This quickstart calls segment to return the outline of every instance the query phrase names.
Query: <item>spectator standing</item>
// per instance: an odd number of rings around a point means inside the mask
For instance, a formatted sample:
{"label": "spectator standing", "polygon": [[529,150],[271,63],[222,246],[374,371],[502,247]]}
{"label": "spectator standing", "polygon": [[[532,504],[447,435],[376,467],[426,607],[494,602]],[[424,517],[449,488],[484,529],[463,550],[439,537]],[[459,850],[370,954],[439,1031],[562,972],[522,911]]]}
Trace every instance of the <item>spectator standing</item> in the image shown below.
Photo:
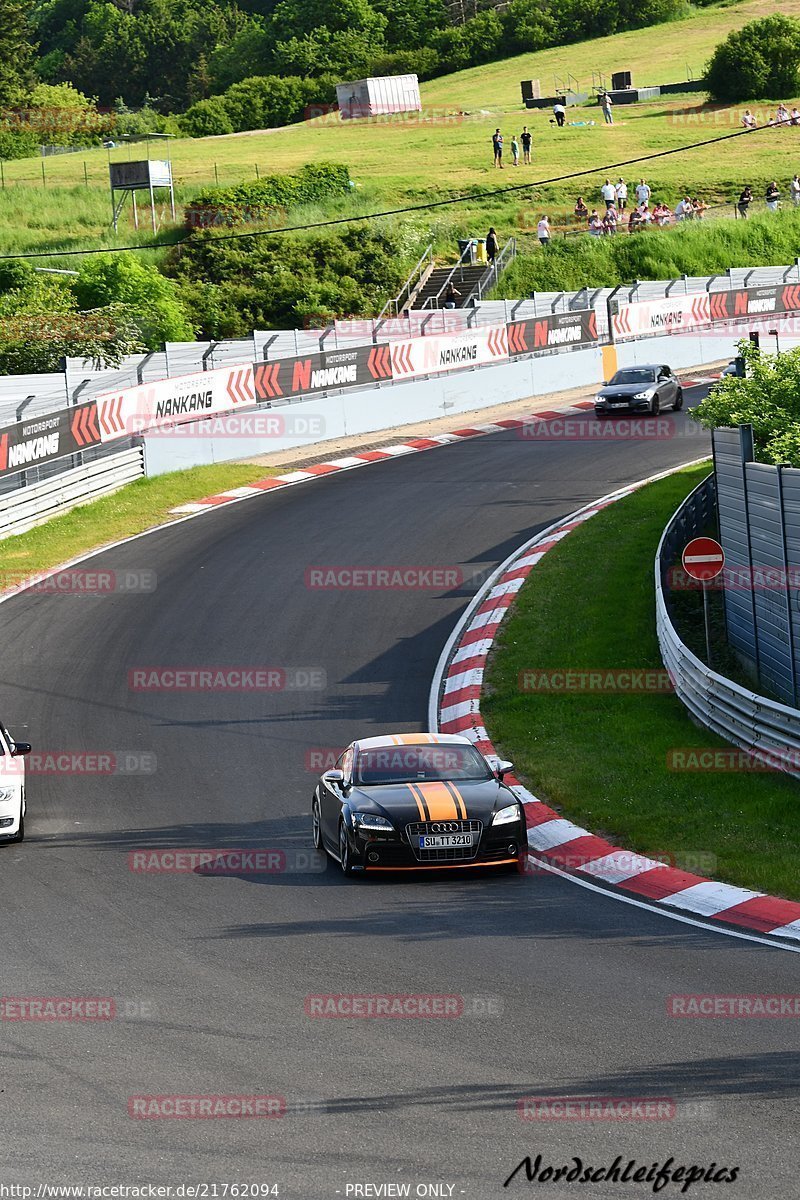
{"label": "spectator standing", "polygon": [[644,179],[640,179],[639,183],[636,188],[636,198],[638,204],[644,203],[649,204],[651,196],[651,189]]}
{"label": "spectator standing", "polygon": [[523,163],[530,165],[531,161],[531,150],[532,136],[527,126],[524,126],[520,139],[522,147],[523,157]]}
{"label": "spectator standing", "polygon": [[486,240],[486,245],[487,257],[489,264],[493,264],[499,251],[499,244],[495,228],[490,226]]}
{"label": "spectator standing", "polygon": [[693,198],[691,202],[692,212],[693,219],[703,219],[708,208],[708,204],[697,198]]}
{"label": "spectator standing", "polygon": [[780,193],[775,180],[768,185],[765,194],[766,205],[769,211],[778,211],[779,205]]}
{"label": "spectator standing", "polygon": [[748,184],[741,192],[737,205],[739,215],[742,219],[746,219],[748,215],[748,209],[752,199],[752,192],[751,188]]}
{"label": "spectator standing", "polygon": [[800,206],[800,179],[797,174],[793,178],[789,186],[791,200],[793,205],[796,207]]}
{"label": "spectator standing", "polygon": [[556,123],[559,128],[563,128],[565,122],[566,110],[564,105],[559,98],[553,107],[553,112]]}
{"label": "spectator standing", "polygon": [[597,237],[602,236],[605,232],[603,222],[595,208],[590,215],[588,225],[590,235]]}
{"label": "spectator standing", "polygon": [[549,219],[547,215],[543,215],[540,219],[537,226],[537,234],[540,244],[544,248],[549,244],[551,233]]}
{"label": "spectator standing", "polygon": [[499,128],[497,128],[492,138],[494,158],[494,164],[495,168],[503,168],[502,156],[503,150],[503,137]]}
{"label": "spectator standing", "polygon": [[519,143],[515,134],[512,137],[511,144],[513,164],[515,166],[519,166]]}
{"label": "spectator standing", "polygon": [[627,185],[624,179],[620,178],[617,183],[615,188],[616,196],[616,206],[620,212],[624,212],[626,208],[628,195]]}
{"label": "spectator standing", "polygon": [[606,204],[607,209],[614,206],[616,199],[616,189],[614,184],[607,178],[601,189],[601,193]]}
{"label": "spectator standing", "polygon": [[613,103],[610,96],[607,92],[601,92],[599,99],[603,114],[606,125],[614,125],[612,109]]}
{"label": "spectator standing", "polygon": [[586,221],[589,215],[587,207],[582,196],[578,196],[574,210],[574,215],[579,223]]}

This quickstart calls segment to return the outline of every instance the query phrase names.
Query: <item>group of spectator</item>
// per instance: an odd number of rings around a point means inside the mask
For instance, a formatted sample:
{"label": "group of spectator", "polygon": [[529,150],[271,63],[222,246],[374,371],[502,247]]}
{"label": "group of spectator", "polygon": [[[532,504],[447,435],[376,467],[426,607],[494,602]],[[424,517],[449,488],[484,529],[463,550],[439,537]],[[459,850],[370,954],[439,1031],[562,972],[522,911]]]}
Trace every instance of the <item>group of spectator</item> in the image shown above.
{"label": "group of spectator", "polygon": [[[775,212],[779,210],[781,193],[776,180],[768,184],[764,194],[764,198],[767,210]],[[737,202],[738,215],[742,218],[747,218],[750,205],[754,199],[751,186],[747,185],[743,189]],[[800,178],[796,173],[789,185],[789,196],[793,207],[800,207]]]}
{"label": "group of spectator", "polygon": [[[522,153],[522,160],[524,164],[531,165],[532,136],[526,125],[518,139],[516,134],[512,135],[511,143],[512,165],[519,166],[520,148]],[[504,139],[501,131],[498,127],[492,137],[494,168],[504,169],[503,157]]]}
{"label": "group of spectator", "polygon": [[[774,116],[770,115],[766,122],[765,127],[794,126],[800,125],[800,111],[794,106],[791,111],[782,101],[778,106]],[[758,128],[758,123],[756,118],[748,107],[741,118],[741,124],[744,129],[751,130]]]}

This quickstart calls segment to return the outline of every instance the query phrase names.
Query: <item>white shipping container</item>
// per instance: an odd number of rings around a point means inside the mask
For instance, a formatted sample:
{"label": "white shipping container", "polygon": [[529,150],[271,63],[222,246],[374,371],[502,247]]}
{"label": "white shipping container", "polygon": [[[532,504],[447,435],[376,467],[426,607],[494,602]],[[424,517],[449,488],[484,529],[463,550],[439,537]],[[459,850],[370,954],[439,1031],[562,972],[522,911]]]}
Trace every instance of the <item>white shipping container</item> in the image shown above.
{"label": "white shipping container", "polygon": [[409,74],[400,76],[378,77],[344,83],[337,85],[337,100],[342,119],[350,119],[406,112],[419,112],[422,108],[417,74]]}

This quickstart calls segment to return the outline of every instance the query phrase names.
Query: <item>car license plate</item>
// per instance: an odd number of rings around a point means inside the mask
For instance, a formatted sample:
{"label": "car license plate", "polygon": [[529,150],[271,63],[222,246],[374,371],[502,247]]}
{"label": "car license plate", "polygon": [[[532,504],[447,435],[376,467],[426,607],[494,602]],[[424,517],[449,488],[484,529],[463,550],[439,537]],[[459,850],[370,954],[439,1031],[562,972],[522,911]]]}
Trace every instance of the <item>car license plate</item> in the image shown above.
{"label": "car license plate", "polygon": [[419,849],[433,849],[463,847],[471,848],[474,843],[474,835],[470,833],[464,833],[462,834],[440,835],[430,835],[420,836],[419,841]]}
{"label": "car license plate", "polygon": [[625,408],[629,407],[629,404],[626,400],[621,402],[610,402],[609,407],[614,408]]}

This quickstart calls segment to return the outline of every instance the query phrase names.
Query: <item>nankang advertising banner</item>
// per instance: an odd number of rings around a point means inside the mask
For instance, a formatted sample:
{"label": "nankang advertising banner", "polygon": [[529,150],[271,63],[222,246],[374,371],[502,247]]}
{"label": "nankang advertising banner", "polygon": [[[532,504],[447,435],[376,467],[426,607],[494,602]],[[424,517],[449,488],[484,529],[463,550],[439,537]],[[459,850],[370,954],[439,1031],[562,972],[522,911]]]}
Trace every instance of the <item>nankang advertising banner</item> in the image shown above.
{"label": "nankang advertising banner", "polygon": [[553,348],[573,347],[581,345],[596,344],[598,340],[596,317],[594,310],[579,310],[562,313],[555,313],[508,324],[508,348],[511,356],[526,354]]}
{"label": "nankang advertising banner", "polygon": [[391,344],[392,375],[395,380],[399,380],[495,363],[508,360],[508,341],[505,325],[478,328],[474,330],[445,335],[434,335]]}
{"label": "nankang advertising banner", "polygon": [[70,408],[63,409],[16,423],[0,430],[0,476],[10,474],[57,459],[100,444],[97,405],[93,401]]}
{"label": "nankang advertising banner", "polygon": [[313,394],[339,388],[363,386],[392,378],[392,368],[388,345],[383,344],[339,349],[277,359],[271,362],[257,363],[254,368],[255,395],[259,402],[282,398]]}
{"label": "nankang advertising banner", "polygon": [[149,428],[192,420],[242,407],[255,405],[252,364],[247,364],[158,381],[98,397],[97,403],[100,440],[104,443],[125,436],[138,434]]}
{"label": "nankang advertising banner", "polygon": [[683,294],[639,303],[622,303],[611,317],[614,341],[657,334],[689,331],[718,322],[790,312],[800,309],[800,286],[779,284],[721,291]]}

